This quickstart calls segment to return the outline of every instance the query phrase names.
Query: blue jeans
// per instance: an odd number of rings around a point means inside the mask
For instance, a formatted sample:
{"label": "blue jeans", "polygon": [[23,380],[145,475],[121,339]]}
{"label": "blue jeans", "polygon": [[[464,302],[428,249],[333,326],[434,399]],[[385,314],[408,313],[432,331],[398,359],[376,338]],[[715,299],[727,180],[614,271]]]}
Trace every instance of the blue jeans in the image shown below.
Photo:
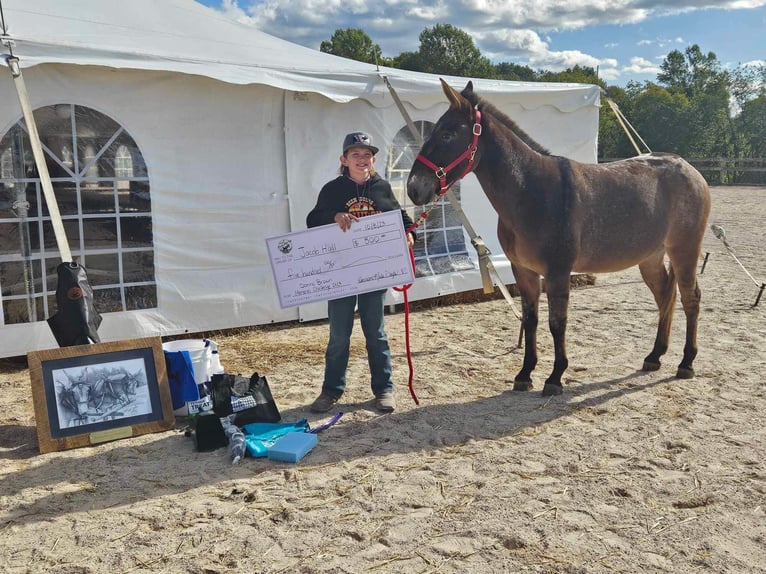
{"label": "blue jeans", "polygon": [[373,394],[378,395],[393,390],[390,348],[384,328],[384,302],[386,293],[386,289],[328,301],[328,314],[330,330],[329,340],[325,355],[325,372],[322,392],[338,398],[343,394],[346,384],[346,371],[349,359],[350,339],[353,330],[354,312],[357,303],[362,328],[365,336],[368,360],[371,377],[371,387]]}

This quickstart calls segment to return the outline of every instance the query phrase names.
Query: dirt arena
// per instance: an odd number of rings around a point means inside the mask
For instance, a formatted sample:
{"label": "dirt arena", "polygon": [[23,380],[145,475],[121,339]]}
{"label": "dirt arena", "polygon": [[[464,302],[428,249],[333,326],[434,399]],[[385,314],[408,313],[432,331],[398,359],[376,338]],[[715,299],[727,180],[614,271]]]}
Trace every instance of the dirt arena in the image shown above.
{"label": "dirt arena", "polygon": [[[751,309],[759,289],[709,230],[703,248],[710,255],[699,281],[703,296],[695,379],[674,379],[683,344],[683,313],[678,302],[670,349],[659,372],[637,372],[654,339],[658,312],[636,269],[597,277],[595,284],[572,291],[568,335],[569,364],[562,397],[544,398],[539,394],[553,361],[545,301],[541,306],[540,358],[533,392],[510,391],[523,354],[516,344],[520,325],[503,298],[462,304],[419,305],[410,317],[417,407],[409,396],[403,312],[387,315],[387,330],[392,344],[399,408],[392,415],[379,415],[372,409],[361,329],[356,325],[347,393],[337,408],[345,413],[338,424],[320,433],[318,445],[297,465],[249,458],[231,467],[226,449],[198,454],[184,431],[186,420],[179,417],[176,430],[49,454],[39,455],[29,376],[24,360],[0,360],[0,572],[81,574],[174,573],[557,573],[766,573],[766,298]],[[226,372],[266,375],[285,422],[307,418],[312,427],[331,418],[306,411],[320,387],[328,325],[324,321],[214,334]],[[715,187],[711,222],[720,225],[740,261],[757,281],[766,281],[764,242],[766,187]]]}

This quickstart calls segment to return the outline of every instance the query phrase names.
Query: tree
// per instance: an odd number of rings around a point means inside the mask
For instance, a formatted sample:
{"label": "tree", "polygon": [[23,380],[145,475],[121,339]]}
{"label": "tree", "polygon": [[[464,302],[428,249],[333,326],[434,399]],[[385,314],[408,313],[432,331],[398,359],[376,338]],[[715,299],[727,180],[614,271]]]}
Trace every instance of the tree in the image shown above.
{"label": "tree", "polygon": [[689,72],[686,60],[682,52],[678,50],[672,50],[666,57],[660,65],[661,70],[657,75],[657,81],[671,90],[680,91],[684,93],[688,93],[688,89],[691,82],[689,76]]}
{"label": "tree", "polygon": [[603,88],[606,88],[606,84],[603,80],[599,79],[595,69],[591,67],[577,65],[560,72],[543,71],[538,74],[538,80],[546,82],[577,83],[585,83],[598,85]]}
{"label": "tree", "polygon": [[746,148],[742,154],[751,157],[766,157],[766,94],[745,102],[739,115],[736,119],[736,124],[744,142]]}
{"label": "tree", "polygon": [[741,156],[750,157],[766,157],[766,64],[740,65],[731,73],[731,90],[735,103],[734,129],[739,139]]}
{"label": "tree", "polygon": [[345,29],[336,29],[330,41],[322,41],[319,51],[367,63],[386,65],[379,46],[373,43],[371,38],[362,29],[354,28],[349,28]]}
{"label": "tree", "polygon": [[537,81],[537,75],[535,71],[528,66],[507,62],[502,62],[494,66],[494,77],[501,80],[534,82]]}
{"label": "tree", "polygon": [[647,83],[643,91],[636,97],[633,107],[634,120],[631,122],[653,151],[670,152],[686,155],[689,151],[689,120],[691,105],[685,94],[678,92],[673,92],[653,83]]}
{"label": "tree", "polygon": [[463,31],[449,24],[438,24],[433,27],[424,29],[419,36],[420,43],[419,50],[420,64],[424,72],[479,78],[492,78],[494,71],[489,59],[483,56],[469,35]]}
{"label": "tree", "polygon": [[403,52],[393,58],[392,65],[393,67],[406,70],[423,72],[424,69],[419,52]]}
{"label": "tree", "polygon": [[737,139],[729,116],[730,80],[728,73],[722,69],[716,56],[712,51],[704,55],[699,46],[695,44],[686,48],[683,54],[677,50],[670,52],[660,66],[661,70],[657,77],[659,83],[665,86],[669,93],[676,95],[685,95],[690,107],[685,128],[687,140],[683,147],[685,153],[698,157],[715,156],[726,156],[736,152]]}
{"label": "tree", "polygon": [[699,46],[695,44],[686,48],[683,54],[679,50],[674,50],[669,53],[660,65],[661,72],[657,76],[658,83],[666,87],[673,92],[681,91],[691,98],[696,93],[707,90],[721,81],[722,77],[726,75],[721,69],[721,65],[714,52],[703,54]]}
{"label": "tree", "polygon": [[[598,158],[618,158],[631,156],[636,154],[624,130],[610,107],[604,103],[601,108],[599,116]],[[610,86],[606,88],[607,96],[617,105],[619,109],[626,117],[630,116],[631,103],[625,90],[616,86]]]}

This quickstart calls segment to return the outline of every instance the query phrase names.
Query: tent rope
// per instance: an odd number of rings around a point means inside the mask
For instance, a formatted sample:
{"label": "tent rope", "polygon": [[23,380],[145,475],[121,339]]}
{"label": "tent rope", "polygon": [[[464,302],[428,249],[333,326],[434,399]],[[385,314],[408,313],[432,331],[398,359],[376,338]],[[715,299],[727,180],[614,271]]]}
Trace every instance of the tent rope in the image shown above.
{"label": "tent rope", "polygon": [[611,99],[606,91],[602,88],[601,93],[623,129],[627,135],[631,143],[636,151],[637,155],[643,155],[639,147],[634,140],[633,133],[648,151],[645,153],[651,153],[652,151],[640,135],[634,126],[631,124],[615,102]]}
{"label": "tent rope", "polygon": [[57,245],[62,262],[73,262],[71,252],[58,206],[44,154],[25,83],[21,71],[18,58],[14,56],[5,57],[6,63],[10,70],[13,78],[29,137],[33,155],[48,209]]}
{"label": "tent rope", "polygon": [[756,307],[759,303],[763,293],[766,288],[766,283],[758,282],[755,278],[745,267],[736,255],[733,249],[728,242],[725,231],[720,225],[712,224],[711,229],[715,237],[721,241],[728,252],[745,273],[758,288],[759,286],[759,292],[755,301],[751,307]]}

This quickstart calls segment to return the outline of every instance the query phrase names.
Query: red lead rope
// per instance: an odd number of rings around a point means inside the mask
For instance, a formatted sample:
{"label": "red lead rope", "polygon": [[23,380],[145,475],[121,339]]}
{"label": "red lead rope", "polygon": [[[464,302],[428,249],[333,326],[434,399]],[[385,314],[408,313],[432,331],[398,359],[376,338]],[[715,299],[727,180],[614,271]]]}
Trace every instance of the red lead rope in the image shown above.
{"label": "red lead rope", "polygon": [[[422,213],[416,221],[405,231],[405,237],[424,221],[453,184],[461,179],[472,170],[479,137],[482,133],[481,118],[481,112],[475,107],[475,114],[472,140],[467,149],[456,159],[444,168],[438,166],[420,154],[415,159],[433,170],[435,175],[439,181],[440,189],[437,201],[426,211]],[[394,290],[403,293],[405,316],[405,339],[409,371],[408,386],[412,397],[416,405],[419,405],[419,401],[414,390],[413,381],[414,372],[411,355],[409,320],[409,310],[408,291],[412,283],[397,287],[393,287]],[[459,177],[447,184],[446,179],[449,172],[466,159],[468,160],[467,167]],[[416,270],[413,248],[409,249],[413,275]]]}
{"label": "red lead rope", "polygon": [[[410,339],[409,316],[409,310],[408,291],[412,283],[397,287],[393,287],[393,289],[403,293],[405,316],[405,336],[407,359],[409,371],[408,385],[410,393],[416,405],[419,405],[419,401],[414,390],[413,381],[413,376],[414,372],[411,354]],[[415,268],[414,252],[411,247],[409,250],[412,267],[414,272]],[[413,225],[408,229],[407,234],[416,226]]]}

